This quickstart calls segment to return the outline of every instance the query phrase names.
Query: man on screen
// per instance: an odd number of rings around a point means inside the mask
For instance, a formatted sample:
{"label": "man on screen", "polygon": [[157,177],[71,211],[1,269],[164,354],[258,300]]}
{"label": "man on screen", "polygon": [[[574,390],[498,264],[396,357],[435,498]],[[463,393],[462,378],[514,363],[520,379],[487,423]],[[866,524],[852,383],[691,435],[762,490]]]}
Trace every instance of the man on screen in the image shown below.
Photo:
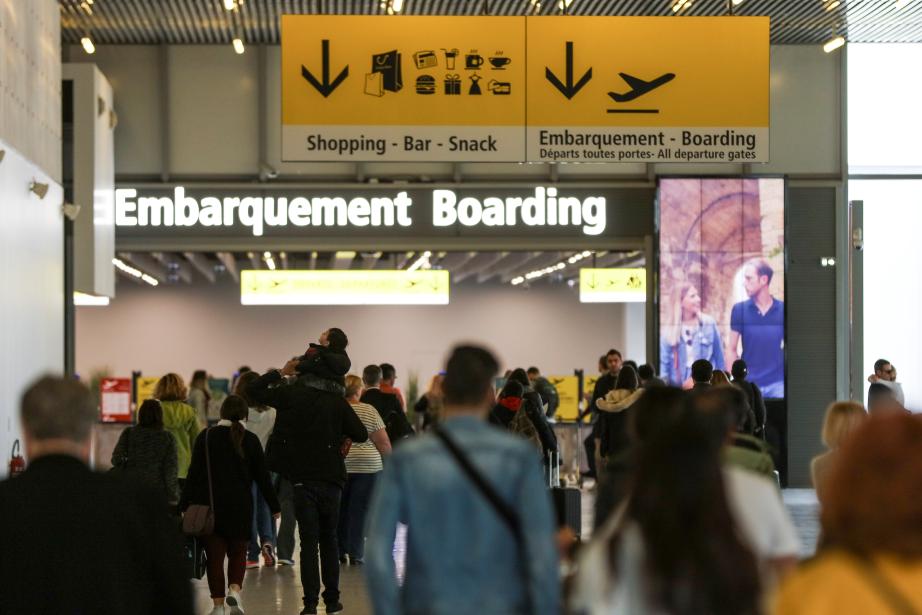
{"label": "man on screen", "polygon": [[766,398],[784,398],[784,303],[771,295],[770,284],[774,273],[772,268],[763,258],[749,260],[743,267],[743,284],[749,299],[735,304],[731,312],[731,330],[727,355],[727,364],[731,366],[738,357],[738,349],[742,341],[742,357],[749,369],[749,380],[757,384]]}

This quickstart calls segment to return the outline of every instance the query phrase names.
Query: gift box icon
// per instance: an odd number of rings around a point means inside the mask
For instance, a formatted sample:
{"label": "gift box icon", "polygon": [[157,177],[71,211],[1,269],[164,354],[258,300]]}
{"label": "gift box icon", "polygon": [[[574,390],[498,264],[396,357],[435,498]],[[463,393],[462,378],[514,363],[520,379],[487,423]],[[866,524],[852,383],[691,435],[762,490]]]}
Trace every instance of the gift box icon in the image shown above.
{"label": "gift box icon", "polygon": [[447,74],[444,80],[444,91],[445,95],[461,95],[461,78],[459,74]]}

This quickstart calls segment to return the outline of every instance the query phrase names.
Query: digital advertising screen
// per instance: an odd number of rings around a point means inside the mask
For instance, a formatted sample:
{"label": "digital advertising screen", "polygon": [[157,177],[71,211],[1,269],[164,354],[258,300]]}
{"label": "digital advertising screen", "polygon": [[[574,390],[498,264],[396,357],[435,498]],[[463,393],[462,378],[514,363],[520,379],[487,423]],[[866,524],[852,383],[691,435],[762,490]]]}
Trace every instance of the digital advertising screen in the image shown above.
{"label": "digital advertising screen", "polygon": [[691,366],[698,359],[709,360],[716,369],[730,371],[735,359],[745,360],[748,370],[748,380],[757,384],[766,398],[783,398],[785,393],[784,225],[785,185],[782,178],[711,178],[705,179],[669,178],[660,180],[658,188],[659,294],[659,371],[662,378],[674,386],[691,387]]}

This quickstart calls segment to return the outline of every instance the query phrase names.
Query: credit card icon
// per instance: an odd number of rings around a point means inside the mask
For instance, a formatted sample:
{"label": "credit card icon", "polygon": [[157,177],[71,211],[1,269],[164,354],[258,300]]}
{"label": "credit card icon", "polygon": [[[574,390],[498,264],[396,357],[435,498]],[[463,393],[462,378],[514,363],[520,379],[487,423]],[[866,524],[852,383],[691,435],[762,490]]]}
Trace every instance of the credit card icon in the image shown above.
{"label": "credit card icon", "polygon": [[503,82],[495,80],[491,80],[488,84],[487,89],[492,92],[493,95],[511,95],[511,82]]}

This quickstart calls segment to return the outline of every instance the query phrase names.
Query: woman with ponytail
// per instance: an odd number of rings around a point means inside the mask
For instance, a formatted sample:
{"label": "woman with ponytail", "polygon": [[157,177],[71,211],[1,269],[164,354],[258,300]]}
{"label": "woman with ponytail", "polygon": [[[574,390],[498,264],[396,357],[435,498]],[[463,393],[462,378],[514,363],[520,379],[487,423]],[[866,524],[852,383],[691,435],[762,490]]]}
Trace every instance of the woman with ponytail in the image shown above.
{"label": "woman with ponytail", "polygon": [[[253,509],[251,485],[255,482],[275,518],[279,516],[280,506],[267,469],[261,443],[256,435],[246,430],[244,426],[249,410],[247,402],[237,395],[230,395],[224,400],[217,425],[200,433],[195,442],[188,476],[180,504],[181,511],[191,504],[211,505],[214,515],[214,533],[203,538],[208,561],[207,572],[209,587],[214,604],[212,615],[239,615],[244,613],[240,596],[245,570],[248,542],[250,538]],[[226,557],[228,578],[225,586],[224,565]],[[209,466],[211,478],[211,489],[209,489]]]}

